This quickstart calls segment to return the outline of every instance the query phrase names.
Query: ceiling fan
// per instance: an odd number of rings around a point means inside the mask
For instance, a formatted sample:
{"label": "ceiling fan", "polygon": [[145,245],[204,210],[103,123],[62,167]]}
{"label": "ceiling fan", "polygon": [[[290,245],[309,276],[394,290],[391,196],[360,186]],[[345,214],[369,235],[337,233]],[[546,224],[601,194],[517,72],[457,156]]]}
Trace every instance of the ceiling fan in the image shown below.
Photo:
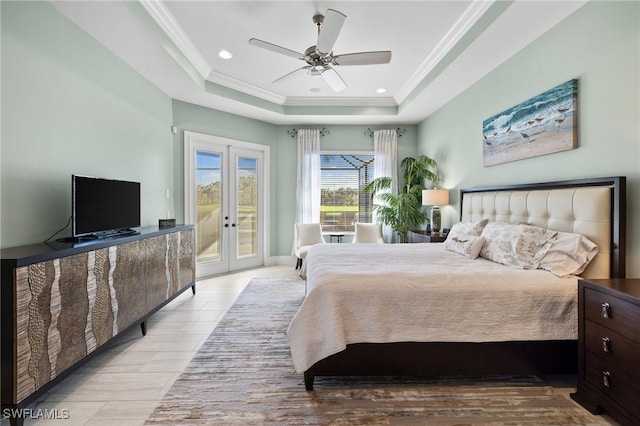
{"label": "ceiling fan", "polygon": [[299,73],[304,72],[313,76],[321,75],[332,89],[336,92],[346,89],[347,85],[341,77],[332,66],[368,65],[389,63],[391,59],[391,51],[381,51],[361,52],[339,55],[334,55],[332,50],[347,16],[336,10],[328,9],[326,15],[317,14],[313,16],[313,22],[318,26],[318,36],[316,45],[309,47],[303,54],[265,41],[254,38],[249,39],[249,44],[305,61],[308,65],[302,67],[275,80],[274,84]]}

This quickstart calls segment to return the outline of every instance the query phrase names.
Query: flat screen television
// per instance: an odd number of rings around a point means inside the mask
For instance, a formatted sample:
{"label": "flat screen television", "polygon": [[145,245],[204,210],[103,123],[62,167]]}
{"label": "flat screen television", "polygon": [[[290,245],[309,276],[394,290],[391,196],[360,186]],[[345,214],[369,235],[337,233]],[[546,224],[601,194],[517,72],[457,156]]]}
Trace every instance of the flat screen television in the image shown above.
{"label": "flat screen television", "polygon": [[86,237],[95,238],[130,234],[135,232],[131,228],[140,226],[140,182],[134,182],[73,175],[72,180],[72,234],[74,238]]}

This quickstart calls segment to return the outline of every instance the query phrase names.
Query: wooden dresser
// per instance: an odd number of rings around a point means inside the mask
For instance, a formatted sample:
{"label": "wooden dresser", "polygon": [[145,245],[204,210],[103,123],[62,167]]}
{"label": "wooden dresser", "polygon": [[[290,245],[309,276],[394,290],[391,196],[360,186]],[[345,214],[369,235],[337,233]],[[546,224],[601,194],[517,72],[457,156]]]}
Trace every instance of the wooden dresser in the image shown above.
{"label": "wooden dresser", "polygon": [[2,359],[1,372],[1,400],[4,417],[10,417],[11,425],[20,425],[30,413],[26,408],[72,372],[132,327],[142,326],[142,334],[146,333],[146,319],[180,293],[191,287],[195,294],[195,238],[193,225],[181,225],[170,228],[143,227],[136,235],[78,243],[58,243],[40,244],[2,249],[1,316],[0,334]]}
{"label": "wooden dresser", "polygon": [[579,280],[579,357],[577,390],[571,397],[594,414],[604,411],[622,424],[640,424],[640,279],[611,279],[599,280]]}

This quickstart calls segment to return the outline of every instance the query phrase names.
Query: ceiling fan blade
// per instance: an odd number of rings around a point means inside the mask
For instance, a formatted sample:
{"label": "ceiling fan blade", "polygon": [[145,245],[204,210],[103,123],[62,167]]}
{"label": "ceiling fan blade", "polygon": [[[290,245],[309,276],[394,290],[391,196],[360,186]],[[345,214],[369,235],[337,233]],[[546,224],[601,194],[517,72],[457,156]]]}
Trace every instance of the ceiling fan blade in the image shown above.
{"label": "ceiling fan blade", "polygon": [[299,53],[294,51],[271,43],[261,40],[254,38],[249,39],[249,44],[269,50],[278,53],[295,58],[304,60],[304,54]]}
{"label": "ceiling fan blade", "polygon": [[348,87],[347,85],[337,72],[333,68],[327,67],[321,74],[330,87],[336,92],[340,92]]}
{"label": "ceiling fan blade", "polygon": [[305,66],[295,70],[273,81],[273,83],[281,82],[282,81],[290,78],[297,74],[301,71],[305,71],[309,69],[310,68],[309,66]]}
{"label": "ceiling fan blade", "polygon": [[332,62],[335,65],[345,66],[354,65],[361,65],[384,64],[389,63],[391,59],[391,51],[374,51],[370,52],[363,52],[334,56]]}
{"label": "ceiling fan blade", "polygon": [[316,45],[316,49],[323,54],[327,54],[331,52],[343,25],[346,15],[342,14],[342,13],[332,9],[328,9],[321,26]]}

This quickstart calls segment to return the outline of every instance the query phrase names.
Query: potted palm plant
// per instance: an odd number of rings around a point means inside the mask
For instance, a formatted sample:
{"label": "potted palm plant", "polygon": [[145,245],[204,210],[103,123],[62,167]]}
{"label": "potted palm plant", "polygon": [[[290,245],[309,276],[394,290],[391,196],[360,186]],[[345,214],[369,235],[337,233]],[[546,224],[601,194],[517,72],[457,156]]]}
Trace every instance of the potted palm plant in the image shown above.
{"label": "potted palm plant", "polygon": [[403,172],[403,184],[398,186],[397,194],[392,193],[393,179],[389,177],[376,178],[365,187],[364,191],[370,194],[374,201],[373,210],[379,222],[390,227],[398,236],[400,242],[407,242],[409,230],[428,221],[427,215],[422,208],[422,190],[425,189],[424,183],[428,181],[438,184],[440,179],[435,171],[437,164],[435,160],[423,155],[417,158],[407,157],[402,160],[401,165]]}

